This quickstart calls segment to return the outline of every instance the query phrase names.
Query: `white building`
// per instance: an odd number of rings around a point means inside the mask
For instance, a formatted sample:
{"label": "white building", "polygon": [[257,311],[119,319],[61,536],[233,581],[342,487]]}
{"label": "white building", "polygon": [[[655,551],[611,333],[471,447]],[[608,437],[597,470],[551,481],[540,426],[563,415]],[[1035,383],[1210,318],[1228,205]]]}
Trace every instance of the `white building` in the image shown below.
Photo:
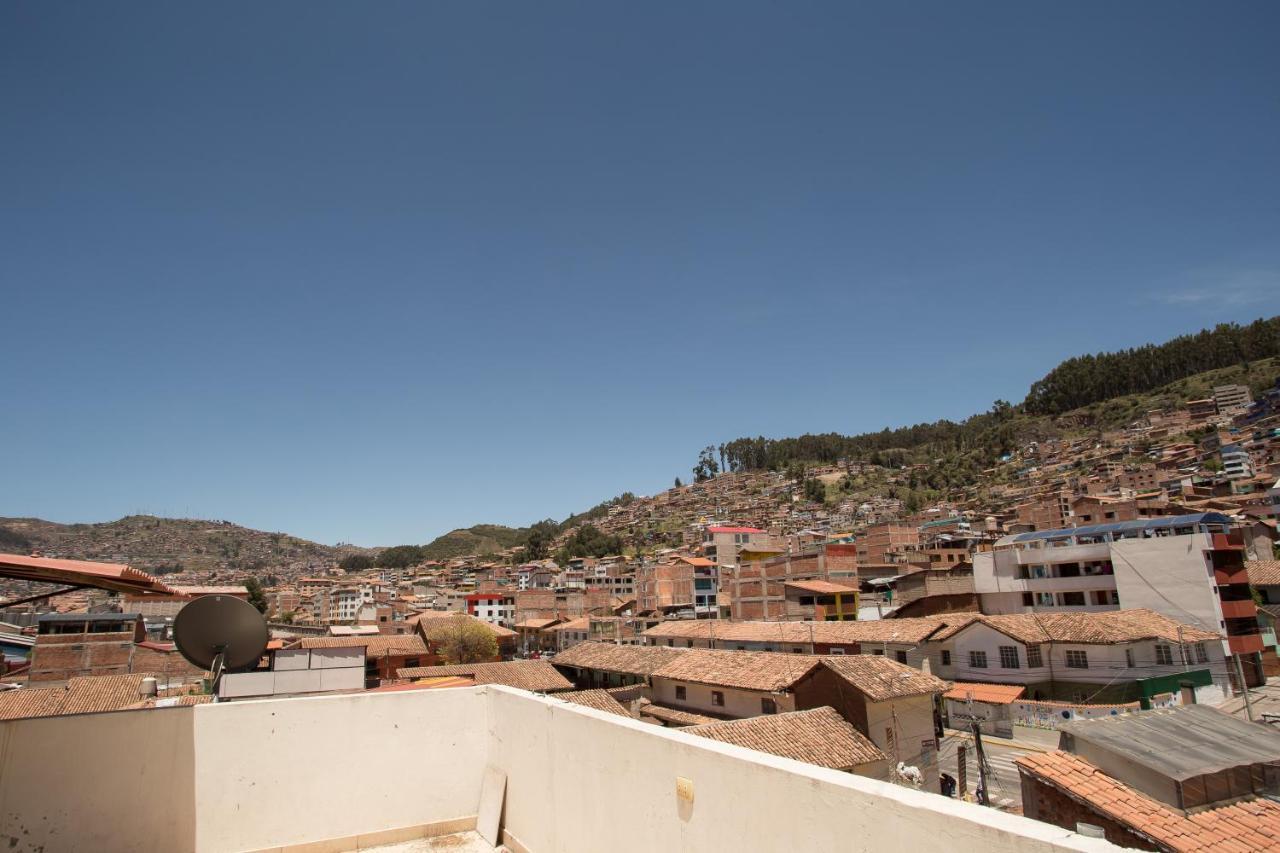
{"label": "white building", "polygon": [[1144,608],[1226,638],[1223,642],[1227,655],[1239,655],[1250,684],[1262,677],[1258,654],[1263,647],[1244,564],[1244,545],[1238,533],[1229,532],[1231,519],[1215,512],[1010,535],[998,541],[993,551],[974,555],[974,581],[983,614],[1103,611]]}
{"label": "white building", "polygon": [[1214,703],[1230,695],[1230,678],[1222,640],[1216,633],[1183,624],[1149,610],[1124,610],[1084,615],[1057,613],[986,616],[943,628],[927,641],[931,663],[938,676],[952,681],[1026,685],[1025,698],[1100,704],[1140,701],[1161,693],[1181,694],[1186,684],[1195,695],[1183,697],[1183,701]]}
{"label": "white building", "polygon": [[358,613],[363,601],[360,589],[353,587],[340,587],[331,590],[329,597],[329,609],[328,616],[331,621],[354,621],[357,617]]}

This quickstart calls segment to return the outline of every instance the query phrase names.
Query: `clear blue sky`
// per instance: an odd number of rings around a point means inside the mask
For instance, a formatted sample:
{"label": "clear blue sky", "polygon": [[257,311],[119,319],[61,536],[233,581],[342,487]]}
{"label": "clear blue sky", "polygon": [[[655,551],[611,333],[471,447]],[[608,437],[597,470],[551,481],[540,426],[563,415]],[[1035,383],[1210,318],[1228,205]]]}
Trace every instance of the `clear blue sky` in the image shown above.
{"label": "clear blue sky", "polygon": [[621,492],[654,493],[687,473],[700,446],[744,435],[863,430],[968,414],[1013,399],[1064,356],[1155,341],[1226,320],[1245,321],[1280,310],[1280,3],[990,3],[413,3],[5,3],[0,10],[0,288],[2,292],[0,514],[98,522],[134,512],[218,518],[329,542],[419,543],[458,525],[559,518]]}

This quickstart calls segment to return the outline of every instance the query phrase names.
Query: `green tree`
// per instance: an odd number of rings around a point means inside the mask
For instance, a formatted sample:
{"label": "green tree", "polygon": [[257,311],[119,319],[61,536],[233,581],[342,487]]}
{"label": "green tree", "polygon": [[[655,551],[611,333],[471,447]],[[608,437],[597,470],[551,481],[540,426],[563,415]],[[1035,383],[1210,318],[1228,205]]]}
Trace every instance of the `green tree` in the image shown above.
{"label": "green tree", "polygon": [[676,477],[674,481],[674,488],[680,489],[683,485],[683,484],[680,478]]}
{"label": "green tree", "polygon": [[495,633],[481,621],[462,614],[447,618],[424,620],[430,622],[424,630],[428,646],[445,660],[446,664],[464,664],[495,660],[499,656]]}
{"label": "green tree", "polygon": [[529,528],[529,533],[522,551],[522,562],[545,559],[550,553],[551,544],[560,532],[560,525],[549,518],[534,524]]}
{"label": "green tree", "polygon": [[248,601],[261,613],[266,613],[268,604],[261,581],[255,576],[249,576],[243,584],[248,592]]}
{"label": "green tree", "polygon": [[385,549],[379,553],[375,561],[376,566],[386,568],[406,568],[418,564],[424,560],[423,548],[416,545],[402,545]]}
{"label": "green tree", "polygon": [[703,482],[712,478],[720,472],[720,467],[716,460],[716,446],[709,445],[700,452],[697,463],[692,470],[695,482]]}
{"label": "green tree", "polygon": [[345,557],[338,562],[339,567],[348,573],[358,573],[366,571],[374,567],[375,562],[373,557],[365,554],[353,554]]}

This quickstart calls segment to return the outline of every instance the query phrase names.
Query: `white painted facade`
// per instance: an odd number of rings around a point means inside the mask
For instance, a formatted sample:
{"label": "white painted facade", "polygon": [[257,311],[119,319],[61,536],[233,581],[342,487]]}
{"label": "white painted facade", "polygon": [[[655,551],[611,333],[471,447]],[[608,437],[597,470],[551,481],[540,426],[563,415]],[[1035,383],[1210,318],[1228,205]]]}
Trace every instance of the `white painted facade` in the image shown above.
{"label": "white painted facade", "polygon": [[[673,849],[693,853],[847,849],[926,850],[945,844],[949,850],[994,853],[1118,850],[1102,839],[1089,839],[1047,824],[927,793],[786,759],[492,684],[486,687],[257,701],[0,722],[0,835],[20,840],[21,849],[132,850],[141,853],[187,850],[215,853],[315,844],[317,849],[350,850],[474,825],[485,767],[492,766],[507,776],[502,829],[532,853],[608,848],[623,853]],[[620,814],[643,820],[644,832],[618,832]],[[342,762],[315,746],[342,740]],[[395,779],[395,785],[352,785],[351,779]],[[103,784],[104,779],[133,779],[138,784]],[[677,776],[682,779],[687,798],[677,797]],[[422,760],[404,761],[407,749]]]}
{"label": "white painted facade", "polygon": [[[796,710],[794,696],[788,693],[748,690],[669,679],[653,676],[651,680],[653,699],[657,704],[714,716],[741,718],[760,716],[763,711],[762,700],[773,700],[778,713]],[[713,694],[717,692],[723,697],[723,704],[716,704]],[[684,697],[679,697],[679,691],[683,687]]]}
{"label": "white painted facade", "polygon": [[[1076,701],[1089,701],[1098,684],[1111,685],[1176,674],[1191,669],[1208,669],[1215,684],[1197,689],[1197,702],[1216,702],[1230,695],[1227,665],[1222,644],[1214,642],[1184,644],[1181,651],[1177,644],[1148,640],[1122,644],[1091,644],[1045,643],[1038,645],[1041,666],[1031,667],[1028,645],[1012,638],[981,622],[976,622],[962,629],[946,641],[937,644],[935,676],[951,681],[1032,685],[1042,682],[1076,682],[1082,685],[1080,694],[1072,698]],[[1027,699],[1044,698],[1035,696],[1029,689]],[[942,663],[944,649],[949,663]],[[1005,665],[1016,661],[1016,668]]]}

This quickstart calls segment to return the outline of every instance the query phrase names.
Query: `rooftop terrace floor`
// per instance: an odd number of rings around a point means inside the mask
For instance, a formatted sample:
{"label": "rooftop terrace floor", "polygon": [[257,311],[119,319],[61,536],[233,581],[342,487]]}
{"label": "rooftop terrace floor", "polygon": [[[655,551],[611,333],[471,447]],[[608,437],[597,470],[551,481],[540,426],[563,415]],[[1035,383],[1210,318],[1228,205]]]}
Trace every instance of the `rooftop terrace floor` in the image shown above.
{"label": "rooftop terrace floor", "polygon": [[473,831],[464,832],[373,847],[366,849],[380,853],[427,853],[427,851],[446,851],[450,853],[493,853],[493,851],[507,851],[505,847],[492,847],[477,833]]}

